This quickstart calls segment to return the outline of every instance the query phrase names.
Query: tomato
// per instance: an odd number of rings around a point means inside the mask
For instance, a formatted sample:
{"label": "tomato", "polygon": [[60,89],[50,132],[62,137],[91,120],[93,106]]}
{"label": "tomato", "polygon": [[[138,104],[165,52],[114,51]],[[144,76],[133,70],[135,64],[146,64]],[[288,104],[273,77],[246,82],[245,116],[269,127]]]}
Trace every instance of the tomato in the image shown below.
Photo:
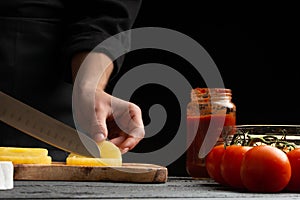
{"label": "tomato", "polygon": [[278,192],[284,189],[287,185],[291,177],[291,168],[289,160],[286,154],[278,148],[267,145],[263,145],[259,146],[256,146],[246,152],[242,161],[240,174],[241,176],[242,182],[247,189],[252,192]]}
{"label": "tomato", "polygon": [[217,182],[223,185],[227,185],[221,174],[220,168],[221,160],[222,157],[225,150],[224,145],[217,145],[210,151],[206,157],[205,164],[206,162],[206,168],[209,175],[209,176]]}
{"label": "tomato", "polygon": [[291,166],[291,169],[292,173],[291,178],[288,185],[287,184],[286,190],[292,192],[300,192],[300,148],[297,148],[287,153],[288,158]]}
{"label": "tomato", "polygon": [[237,188],[244,188],[240,175],[240,173],[241,163],[244,155],[248,150],[252,148],[253,147],[248,146],[244,146],[232,145],[231,146],[227,146],[225,151],[222,157],[220,166],[221,172],[221,174],[226,183],[227,183],[231,186]]}

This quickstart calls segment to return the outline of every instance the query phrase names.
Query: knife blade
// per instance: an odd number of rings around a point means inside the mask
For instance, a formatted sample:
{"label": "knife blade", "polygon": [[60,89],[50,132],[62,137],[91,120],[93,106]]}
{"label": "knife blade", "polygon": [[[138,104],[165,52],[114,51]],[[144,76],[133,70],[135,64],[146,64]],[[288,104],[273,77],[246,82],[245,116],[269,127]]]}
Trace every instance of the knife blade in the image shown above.
{"label": "knife blade", "polygon": [[35,138],[58,148],[68,152],[72,152],[80,155],[99,158],[100,156],[100,151],[95,141],[86,135],[67,125],[31,107],[8,95],[0,91],[0,120],[9,125]]}

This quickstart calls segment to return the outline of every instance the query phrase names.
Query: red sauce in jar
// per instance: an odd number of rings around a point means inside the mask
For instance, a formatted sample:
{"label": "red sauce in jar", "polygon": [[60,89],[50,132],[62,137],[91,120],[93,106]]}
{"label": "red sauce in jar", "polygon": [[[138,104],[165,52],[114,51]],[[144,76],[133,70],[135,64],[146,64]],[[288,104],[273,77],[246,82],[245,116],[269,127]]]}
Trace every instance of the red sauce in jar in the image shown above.
{"label": "red sauce in jar", "polygon": [[[206,115],[202,116],[187,116],[187,139],[188,145],[191,141],[191,144],[187,150],[186,159],[186,169],[189,175],[194,178],[209,178],[205,165],[205,158],[201,160],[198,156],[199,151],[202,144],[207,133],[208,128],[209,128],[211,119],[218,120],[222,122],[224,119],[224,115]],[[224,126],[231,126],[236,124],[236,118],[234,113],[230,113],[225,115]],[[221,137],[221,133],[220,129],[216,127],[216,131],[220,131],[220,137],[217,143],[223,142],[223,138]],[[210,127],[211,128],[215,129],[214,127]],[[196,136],[193,138],[194,134]]]}

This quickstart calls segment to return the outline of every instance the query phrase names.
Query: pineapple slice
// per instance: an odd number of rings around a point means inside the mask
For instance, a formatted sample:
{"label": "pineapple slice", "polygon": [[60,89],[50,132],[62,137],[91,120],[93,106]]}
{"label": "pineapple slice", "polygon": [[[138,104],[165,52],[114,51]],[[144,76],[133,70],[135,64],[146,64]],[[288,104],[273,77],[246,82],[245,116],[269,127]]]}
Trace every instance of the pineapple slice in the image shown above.
{"label": "pineapple slice", "polygon": [[14,164],[51,164],[52,160],[53,159],[49,156],[0,156],[0,161],[10,161]]}
{"label": "pineapple slice", "polygon": [[98,142],[98,146],[100,150],[101,154],[101,158],[112,158],[121,159],[122,157],[122,155],[120,149],[113,143],[109,141],[104,141],[99,143]]}
{"label": "pineapple slice", "polygon": [[66,163],[68,165],[72,165],[89,166],[121,166],[122,164],[122,163],[121,159],[117,159],[111,158],[113,159],[105,158],[95,158],[81,157],[73,156],[67,158]]}
{"label": "pineapple slice", "polygon": [[32,157],[39,156],[47,156],[48,154],[48,150],[43,148],[27,148],[9,147],[0,147],[0,155],[11,156],[34,156]]}
{"label": "pineapple slice", "polygon": [[53,159],[49,156],[48,155],[48,150],[43,148],[32,148],[12,147],[0,147],[0,161],[10,161],[14,164],[51,164],[52,160]]}
{"label": "pineapple slice", "polygon": [[122,155],[120,149],[110,141],[104,141],[98,144],[101,154],[101,158],[91,158],[79,155],[73,154],[75,153],[70,153],[66,160],[66,164],[69,165],[93,166],[121,166],[122,164]]}

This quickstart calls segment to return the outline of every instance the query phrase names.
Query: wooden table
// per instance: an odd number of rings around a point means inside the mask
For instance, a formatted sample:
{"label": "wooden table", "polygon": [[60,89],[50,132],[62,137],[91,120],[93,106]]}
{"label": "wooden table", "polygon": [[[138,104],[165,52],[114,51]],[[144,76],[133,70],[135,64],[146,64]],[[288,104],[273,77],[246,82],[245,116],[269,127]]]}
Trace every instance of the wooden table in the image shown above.
{"label": "wooden table", "polygon": [[197,199],[254,199],[300,199],[300,194],[294,193],[258,194],[260,193],[248,193],[244,191],[233,190],[229,188],[221,186],[213,181],[211,180],[196,180],[186,177],[169,177],[167,183],[154,183],[150,184],[146,183],[124,183],[102,182],[76,182],[54,181],[15,181],[13,190],[0,191],[0,198],[3,199],[17,198],[28,199],[85,199],[167,199],[186,199],[190,198]]}

